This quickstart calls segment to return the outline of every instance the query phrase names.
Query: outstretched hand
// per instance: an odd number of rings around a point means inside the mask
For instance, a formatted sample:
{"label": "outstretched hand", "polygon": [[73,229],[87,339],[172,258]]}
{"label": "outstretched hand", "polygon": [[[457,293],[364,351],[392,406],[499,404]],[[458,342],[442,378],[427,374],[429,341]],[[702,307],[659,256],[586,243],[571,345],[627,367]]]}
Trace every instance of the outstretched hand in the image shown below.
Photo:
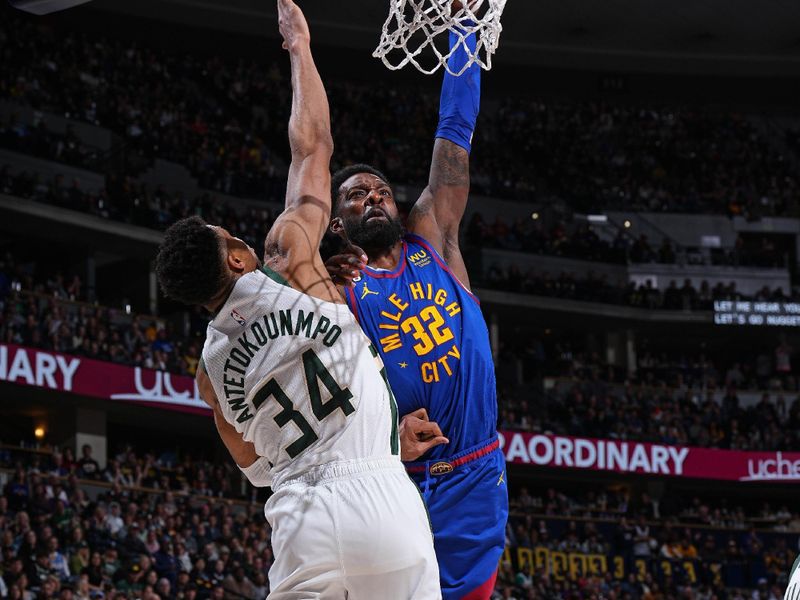
{"label": "outstretched hand", "polygon": [[426,409],[421,408],[401,418],[399,430],[401,453],[401,460],[406,461],[412,461],[416,460],[432,448],[438,445],[449,443],[449,439],[444,436],[437,423],[430,421]]}
{"label": "outstretched hand", "polygon": [[353,279],[359,276],[361,271],[367,265],[368,259],[366,254],[360,247],[350,244],[339,254],[332,256],[325,262],[325,266],[334,284],[347,287],[354,287]]}
{"label": "outstretched hand", "polygon": [[302,10],[291,0],[277,0],[279,30],[284,40],[282,47],[289,50],[301,43],[306,44],[310,44],[310,33],[308,25]]}

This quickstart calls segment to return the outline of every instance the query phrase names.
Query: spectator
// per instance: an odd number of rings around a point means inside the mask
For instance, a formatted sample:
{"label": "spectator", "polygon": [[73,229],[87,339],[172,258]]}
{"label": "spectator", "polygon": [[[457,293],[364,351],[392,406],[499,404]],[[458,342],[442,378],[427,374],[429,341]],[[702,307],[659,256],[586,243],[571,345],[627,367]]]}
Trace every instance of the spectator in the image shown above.
{"label": "spectator", "polygon": [[234,572],[226,577],[223,582],[223,587],[226,591],[245,598],[256,599],[256,590],[254,585],[245,574],[244,568],[240,565],[235,567]]}
{"label": "spectator", "polygon": [[92,447],[88,444],[84,444],[82,447],[82,457],[78,462],[78,473],[80,477],[87,479],[98,479],[100,476],[100,468],[98,463],[92,456]]}

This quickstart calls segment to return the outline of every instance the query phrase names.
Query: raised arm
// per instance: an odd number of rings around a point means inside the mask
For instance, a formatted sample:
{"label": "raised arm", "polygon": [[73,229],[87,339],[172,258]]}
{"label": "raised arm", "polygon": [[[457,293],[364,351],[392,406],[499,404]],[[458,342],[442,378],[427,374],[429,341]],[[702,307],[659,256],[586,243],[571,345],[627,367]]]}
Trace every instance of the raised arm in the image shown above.
{"label": "raised arm", "polygon": [[291,66],[291,80],[293,96],[289,128],[289,139],[292,157],[288,175],[285,211],[276,221],[267,238],[265,245],[265,261],[284,274],[293,286],[315,295],[326,296],[327,285],[320,280],[327,277],[318,254],[319,245],[329,222],[331,209],[329,164],[333,149],[328,101],[325,90],[311,54],[309,29],[302,11],[292,0],[278,0],[279,27],[284,40],[283,47],[289,51]]}
{"label": "raised arm", "polygon": [[[439,124],[436,135],[428,184],[409,215],[408,230],[425,237],[444,258],[453,272],[465,286],[469,286],[468,274],[461,255],[458,240],[459,227],[465,210],[469,192],[469,155],[472,137],[479,109],[481,69],[477,64],[473,64],[458,78],[445,71],[440,101]],[[449,61],[450,69],[457,73],[469,59],[462,46],[455,51]],[[473,52],[476,41],[474,33],[466,39]],[[460,38],[451,32],[450,39],[451,48]]]}

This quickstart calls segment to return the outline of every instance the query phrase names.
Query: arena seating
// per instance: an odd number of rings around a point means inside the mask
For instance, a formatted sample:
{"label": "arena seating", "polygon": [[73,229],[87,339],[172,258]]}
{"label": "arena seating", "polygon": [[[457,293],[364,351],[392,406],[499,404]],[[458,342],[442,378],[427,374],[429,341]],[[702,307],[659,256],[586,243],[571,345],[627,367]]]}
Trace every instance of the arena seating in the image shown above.
{"label": "arena seating", "polygon": [[[498,374],[501,396],[500,429],[564,433],[715,447],[770,450],[789,449],[800,442],[800,402],[784,396],[797,390],[798,382],[784,366],[778,367],[777,353],[793,352],[783,341],[772,350],[755,351],[752,357],[735,356],[733,362],[714,361],[702,351],[671,356],[666,353],[649,353],[644,339],[636,377],[614,370],[594,355],[587,355],[563,339],[544,347],[536,340],[521,341],[521,347],[506,347],[507,363],[520,360],[526,369],[535,369],[537,377],[556,377],[561,382],[544,394],[527,384],[521,386]],[[0,277],[3,312],[0,331],[2,341],[97,359],[191,375],[195,372],[204,333],[205,319],[197,312],[190,337],[179,335],[157,317],[140,316],[81,302],[81,279],[59,275],[38,282],[20,272],[12,256],[6,256]],[[767,390],[764,401],[753,407],[742,408],[736,396],[737,389]],[[704,395],[727,386],[728,391],[720,405]],[[25,292],[12,289],[14,285],[24,286]]]}
{"label": "arena seating", "polygon": [[[601,267],[655,264],[683,268],[688,248],[614,224],[600,233],[585,217],[596,210],[710,214],[749,224],[763,217],[798,217],[800,133],[761,127],[761,118],[731,109],[656,103],[634,98],[589,101],[528,95],[501,98],[487,93],[475,138],[470,170],[473,192],[535,210],[533,218],[472,212],[462,231],[473,286],[517,300],[533,295],[550,304],[612,305],[620,322],[634,312],[658,319],[710,313],[715,300],[788,301],[799,292],[772,286],[744,295],[732,280],[722,283],[677,278],[669,285],[612,282]],[[178,219],[195,213],[234,232],[258,249],[284,197],[289,86],[283,66],[272,62],[174,53],[129,39],[63,30],[51,21],[35,25],[6,10],[0,22],[0,149],[93,172],[100,187],[90,190],[79,180],[0,163],[0,194],[159,231]],[[71,447],[7,438],[0,447],[0,599],[264,599],[272,553],[262,506],[267,492],[250,487],[221,448],[197,458],[175,448],[156,455],[138,440],[108,439],[113,448],[103,468],[89,456],[75,457]],[[669,478],[652,478],[659,500],[640,491],[649,485],[632,473],[595,478],[585,470],[538,476],[546,468],[510,481],[512,515],[493,600],[608,598],[639,600],[779,600],[797,550],[800,514],[790,502],[769,503],[724,495],[700,479],[673,493]],[[636,336],[633,365],[610,364],[587,344],[587,332],[567,315],[552,327],[547,317],[522,331],[501,322],[497,365],[499,429],[514,432],[778,453],[800,447],[800,387],[791,340],[773,333],[727,349],[725,340],[665,344],[663,325]],[[184,375],[195,375],[208,317],[201,310],[147,315],[88,295],[86,283],[75,273],[6,253],[0,259],[0,342]],[[438,95],[429,87],[366,84],[344,77],[328,81],[336,148],[333,167],[378,159],[395,184],[418,186],[425,183]],[[747,232],[726,248],[715,248],[702,266],[797,270],[768,236]],[[114,148],[95,148],[69,127],[51,131],[44,120],[21,118],[13,107],[44,111],[104,129]],[[186,167],[204,192],[189,195],[145,180],[144,173],[159,158]],[[554,258],[587,261],[598,273],[553,269]],[[484,256],[510,255],[505,263]]]}
{"label": "arena seating", "polygon": [[[709,111],[689,106],[629,105],[534,98],[516,98],[486,103],[477,129],[472,171],[473,190],[487,195],[550,202],[558,198],[585,212],[597,206],[655,211],[723,213],[757,218],[764,215],[796,215],[798,183],[792,167],[795,159],[782,156],[782,148],[744,115],[724,109]],[[126,146],[146,156],[167,158],[189,166],[204,187],[233,195],[263,197],[282,181],[287,150],[283,141],[289,106],[285,74],[274,64],[174,54],[140,46],[135,42],[45,28],[35,30],[31,22],[10,14],[4,21],[3,73],[0,77],[0,97],[112,129],[125,139]],[[381,164],[396,182],[419,184],[427,179],[427,165],[418,158],[429,154],[431,129],[437,96],[425,88],[376,86],[343,81],[329,81],[337,164],[374,160],[378,153],[384,157]],[[144,78],[151,82],[148,95],[138,93]],[[404,123],[402,138],[397,135],[397,123]]]}
{"label": "arena seating", "polygon": [[[0,476],[8,477],[0,498],[0,533],[4,562],[0,576],[9,598],[202,598],[263,598],[266,594],[266,572],[270,564],[269,526],[257,517],[261,507],[236,491],[241,485],[240,474],[229,464],[216,464],[168,452],[156,457],[122,444],[102,471],[88,452],[77,461],[69,449],[28,449],[17,446],[0,446]],[[596,484],[577,492],[550,487],[532,494],[523,486],[511,499],[512,515],[507,528],[507,552],[502,560],[496,598],[589,597],[593,594],[630,594],[631,598],[655,597],[660,589],[677,596],[726,593],[732,599],[750,586],[781,586],[794,552],[790,532],[800,528],[800,515],[789,507],[727,502],[717,497],[672,498],[671,503],[658,503],[646,494],[634,498],[627,487]]]}

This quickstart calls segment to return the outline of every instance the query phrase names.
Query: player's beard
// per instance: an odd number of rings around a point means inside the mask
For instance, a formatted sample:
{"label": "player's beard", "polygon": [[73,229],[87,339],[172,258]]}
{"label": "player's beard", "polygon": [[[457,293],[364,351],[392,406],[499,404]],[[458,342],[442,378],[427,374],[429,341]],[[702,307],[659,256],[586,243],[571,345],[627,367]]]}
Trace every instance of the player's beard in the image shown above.
{"label": "player's beard", "polygon": [[403,227],[399,218],[386,215],[386,221],[369,221],[362,219],[354,219],[343,222],[345,233],[351,242],[365,250],[383,250],[391,247],[401,240],[404,233]]}

